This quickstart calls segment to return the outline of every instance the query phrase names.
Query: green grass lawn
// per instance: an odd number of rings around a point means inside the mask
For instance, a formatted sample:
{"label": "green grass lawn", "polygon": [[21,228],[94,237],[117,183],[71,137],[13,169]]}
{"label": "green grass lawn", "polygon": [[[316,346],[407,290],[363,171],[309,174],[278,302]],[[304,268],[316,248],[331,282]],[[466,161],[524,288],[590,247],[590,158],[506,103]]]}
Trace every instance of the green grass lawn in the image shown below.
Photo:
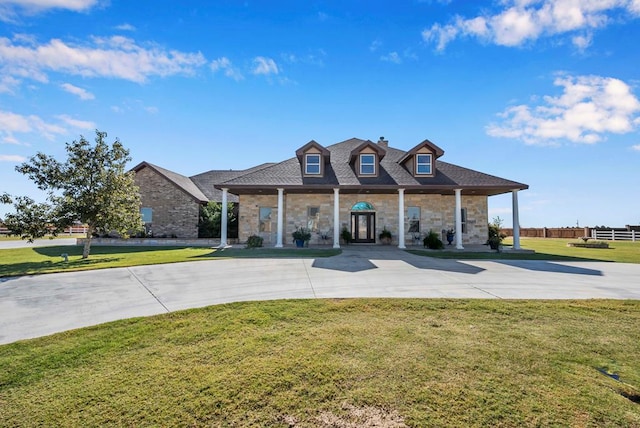
{"label": "green grass lawn", "polygon": [[[492,252],[468,252],[421,250],[408,250],[414,254],[432,257],[454,259],[503,259],[570,261],[606,261],[626,263],[640,263],[640,242],[622,241],[608,241],[609,249],[600,249],[567,247],[567,242],[577,242],[576,240],[543,238],[521,238],[521,248],[535,251],[535,253],[521,253],[505,251],[500,253]],[[506,238],[503,243],[507,247],[512,245],[512,238]]]}
{"label": "green grass lawn", "polygon": [[[329,257],[339,254],[340,250],[329,248],[287,248],[279,249],[271,248],[243,249],[231,248],[220,250],[202,247],[122,246],[93,246],[89,259],[81,259],[82,246],[56,246],[53,240],[50,247],[34,247],[0,250],[0,277],[5,276],[85,270],[213,259],[248,257],[254,258],[293,257]],[[521,243],[522,248],[536,250],[533,254],[524,253],[466,252],[418,250],[408,250],[412,253],[432,257],[459,259],[515,259],[573,261],[605,261],[635,263],[640,263],[640,242],[610,241],[610,249],[595,249],[568,247],[566,245],[570,240],[558,239],[522,238]],[[65,263],[61,257],[61,253],[68,253],[69,261]],[[507,238],[504,245],[510,245],[511,241]]]}
{"label": "green grass lawn", "polygon": [[[489,300],[348,299],[238,303],[173,313],[149,318],[127,320],[0,346],[0,426],[203,426],[310,427],[373,426],[371,420],[387,421],[387,426],[519,427],[523,426],[640,427],[640,301],[511,301]],[[601,372],[618,375],[620,382]]]}
{"label": "green grass lawn", "polygon": [[[89,259],[82,259],[82,246],[59,246],[53,245],[46,247],[34,247],[11,249],[0,249],[0,277],[6,276],[73,271],[156,264],[236,257],[327,257],[339,254],[340,250],[305,248],[301,249],[293,248],[276,249],[272,248],[244,249],[232,249],[220,250],[204,247],[122,246],[92,246]],[[68,254],[68,262],[64,262],[60,255],[64,253]]]}

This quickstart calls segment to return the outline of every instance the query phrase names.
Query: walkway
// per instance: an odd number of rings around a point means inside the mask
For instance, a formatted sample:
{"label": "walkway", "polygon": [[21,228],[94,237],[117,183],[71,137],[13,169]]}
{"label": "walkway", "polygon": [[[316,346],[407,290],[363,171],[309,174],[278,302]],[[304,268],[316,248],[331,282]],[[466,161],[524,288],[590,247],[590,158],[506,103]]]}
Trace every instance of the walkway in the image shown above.
{"label": "walkway", "polygon": [[158,314],[185,309],[238,301],[302,298],[392,297],[538,299],[640,299],[640,265],[599,262],[578,262],[447,260],[415,256],[392,247],[360,247],[346,246],[340,256],[314,259],[237,259],[217,260],[10,278],[0,278],[0,343],[6,343],[119,319]]}

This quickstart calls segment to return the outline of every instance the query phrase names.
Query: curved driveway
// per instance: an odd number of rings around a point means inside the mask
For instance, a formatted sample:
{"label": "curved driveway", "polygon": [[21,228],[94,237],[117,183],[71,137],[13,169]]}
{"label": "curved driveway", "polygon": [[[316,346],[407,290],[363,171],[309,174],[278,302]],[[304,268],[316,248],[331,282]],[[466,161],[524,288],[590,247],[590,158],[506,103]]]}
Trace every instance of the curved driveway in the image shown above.
{"label": "curved driveway", "polygon": [[0,278],[0,344],[125,318],[158,314],[184,309],[237,301],[303,298],[397,297],[448,298],[555,299],[640,299],[640,265],[600,262],[579,262],[444,260],[417,256],[389,247],[346,247],[340,256],[315,259],[227,259],[8,278]]}

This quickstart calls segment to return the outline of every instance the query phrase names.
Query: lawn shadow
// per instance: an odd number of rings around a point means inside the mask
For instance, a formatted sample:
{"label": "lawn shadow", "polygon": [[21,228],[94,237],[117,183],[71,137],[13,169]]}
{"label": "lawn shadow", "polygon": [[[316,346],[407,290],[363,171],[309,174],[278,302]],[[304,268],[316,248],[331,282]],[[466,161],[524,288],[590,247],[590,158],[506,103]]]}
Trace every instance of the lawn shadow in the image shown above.
{"label": "lawn shadow", "polygon": [[379,268],[367,258],[354,254],[343,255],[345,254],[327,258],[315,259],[311,266],[315,268],[334,270],[345,272],[355,273]]}
{"label": "lawn shadow", "polygon": [[457,260],[438,259],[412,254],[394,247],[372,247],[359,247],[347,249],[340,255],[321,260],[315,260],[311,267],[334,270],[354,273],[379,268],[375,263],[376,260],[395,260],[404,262],[418,269],[425,270],[444,271],[468,274],[477,274],[485,270],[479,267],[464,263]]}
{"label": "lawn shadow", "polygon": [[209,253],[193,256],[191,257],[195,259],[204,258],[210,259],[221,258],[325,258],[334,256],[340,253],[340,250],[330,249],[302,248],[303,249],[293,248],[215,248]]}
{"label": "lawn shadow", "polygon": [[495,260],[496,263],[527,270],[539,272],[562,273],[566,274],[596,276],[603,276],[603,272],[599,270],[575,266],[570,266],[549,261],[541,260]]}
{"label": "lawn shadow", "polygon": [[[156,251],[177,250],[192,248],[187,246],[133,246],[124,245],[120,246],[92,246],[90,250],[90,256],[103,255],[122,254],[148,252]],[[83,252],[83,246],[48,246],[46,247],[34,247],[33,250],[39,254],[51,257],[60,257],[64,252],[70,256],[80,256]]]}

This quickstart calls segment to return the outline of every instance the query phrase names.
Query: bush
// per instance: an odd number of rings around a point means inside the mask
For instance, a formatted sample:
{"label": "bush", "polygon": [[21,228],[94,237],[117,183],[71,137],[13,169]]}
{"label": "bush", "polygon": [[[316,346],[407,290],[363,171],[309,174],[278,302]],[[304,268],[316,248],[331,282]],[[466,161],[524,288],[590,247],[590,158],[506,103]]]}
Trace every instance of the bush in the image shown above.
{"label": "bush", "polygon": [[432,230],[430,230],[428,234],[424,239],[423,241],[424,245],[424,247],[436,250],[445,248],[444,247],[444,245],[437,233]]}
{"label": "bush", "polygon": [[250,235],[252,236],[249,236],[246,243],[246,247],[249,248],[253,248],[262,247],[263,245],[263,238],[259,236],[255,235]]}
{"label": "bush", "polygon": [[345,244],[348,244],[353,241],[353,238],[351,232],[345,227],[343,227],[341,231],[341,236]]}

